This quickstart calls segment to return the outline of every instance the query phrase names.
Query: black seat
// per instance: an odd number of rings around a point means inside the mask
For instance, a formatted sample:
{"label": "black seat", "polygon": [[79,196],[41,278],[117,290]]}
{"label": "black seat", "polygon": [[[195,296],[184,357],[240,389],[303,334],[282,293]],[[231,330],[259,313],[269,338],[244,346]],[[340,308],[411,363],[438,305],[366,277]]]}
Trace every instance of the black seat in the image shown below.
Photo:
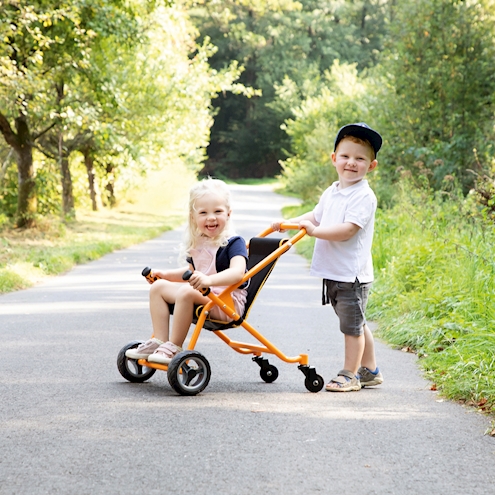
{"label": "black seat", "polygon": [[[203,327],[209,331],[223,330],[239,326],[244,319],[246,318],[255,299],[268,278],[278,259],[277,258],[251,277],[247,291],[247,299],[243,314],[240,320],[229,322],[224,322],[206,319]],[[248,252],[248,258],[247,269],[250,270],[281,246],[287,239],[264,237],[255,237],[250,240]],[[192,323],[196,323],[200,314],[204,307],[204,305],[195,307],[195,316]],[[173,305],[169,305],[172,314],[173,312]]]}

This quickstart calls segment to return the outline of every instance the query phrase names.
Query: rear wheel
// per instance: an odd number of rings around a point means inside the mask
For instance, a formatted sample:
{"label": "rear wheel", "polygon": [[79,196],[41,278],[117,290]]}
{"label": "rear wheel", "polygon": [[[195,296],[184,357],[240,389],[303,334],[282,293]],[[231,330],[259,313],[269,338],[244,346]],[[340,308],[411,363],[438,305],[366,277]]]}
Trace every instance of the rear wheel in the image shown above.
{"label": "rear wheel", "polygon": [[278,377],[279,373],[277,368],[271,364],[260,369],[260,377],[267,383],[271,383],[275,381]]}
{"label": "rear wheel", "polygon": [[178,353],[172,360],[168,366],[167,375],[170,386],[180,395],[189,396],[193,396],[198,394],[204,390],[210,381],[211,373],[211,369],[208,361],[199,351],[189,350]]}
{"label": "rear wheel", "polygon": [[305,381],[305,387],[306,387],[308,391],[316,393],[322,390],[324,383],[323,379],[320,375],[316,375],[312,379],[306,378]]}
{"label": "rear wheel", "polygon": [[122,348],[118,354],[117,361],[118,370],[123,377],[130,382],[139,383],[143,382],[150,378],[156,371],[156,369],[146,367],[139,364],[137,360],[128,358],[125,354],[127,350],[137,348],[143,341],[132,341]]}

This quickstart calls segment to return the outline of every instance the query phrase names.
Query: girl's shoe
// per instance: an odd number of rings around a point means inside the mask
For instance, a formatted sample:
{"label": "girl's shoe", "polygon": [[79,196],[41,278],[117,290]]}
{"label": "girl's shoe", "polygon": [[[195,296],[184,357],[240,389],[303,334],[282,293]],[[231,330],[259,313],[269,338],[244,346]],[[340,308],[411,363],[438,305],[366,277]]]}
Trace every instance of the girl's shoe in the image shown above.
{"label": "girl's shoe", "polygon": [[361,388],[361,384],[359,378],[349,371],[345,370],[341,370],[336,377],[331,380],[325,387],[327,391],[336,392],[340,392],[359,391]]}
{"label": "girl's shoe", "polygon": [[381,373],[378,368],[373,372],[368,369],[369,368],[364,367],[360,367],[358,371],[358,375],[360,376],[361,387],[379,385],[383,383],[383,377]]}
{"label": "girl's shoe", "polygon": [[128,349],[125,354],[127,358],[134,359],[147,359],[149,355],[150,355],[164,342],[160,340],[155,338],[153,338],[141,344],[136,348]]}
{"label": "girl's shoe", "polygon": [[169,341],[160,345],[155,351],[155,352],[148,357],[148,361],[150,362],[162,364],[169,364],[175,355],[182,351],[182,348]]}

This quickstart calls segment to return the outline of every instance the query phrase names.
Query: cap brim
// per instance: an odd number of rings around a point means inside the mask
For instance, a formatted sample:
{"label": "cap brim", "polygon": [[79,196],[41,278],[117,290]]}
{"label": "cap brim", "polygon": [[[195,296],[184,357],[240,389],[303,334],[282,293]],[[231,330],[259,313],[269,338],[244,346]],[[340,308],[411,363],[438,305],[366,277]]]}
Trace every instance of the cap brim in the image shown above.
{"label": "cap brim", "polygon": [[382,138],[380,134],[372,129],[371,128],[356,124],[350,124],[342,127],[339,131],[335,140],[335,144],[334,149],[335,150],[338,144],[344,137],[349,136],[353,136],[365,140],[369,141],[374,150],[376,155],[380,149],[382,145]]}

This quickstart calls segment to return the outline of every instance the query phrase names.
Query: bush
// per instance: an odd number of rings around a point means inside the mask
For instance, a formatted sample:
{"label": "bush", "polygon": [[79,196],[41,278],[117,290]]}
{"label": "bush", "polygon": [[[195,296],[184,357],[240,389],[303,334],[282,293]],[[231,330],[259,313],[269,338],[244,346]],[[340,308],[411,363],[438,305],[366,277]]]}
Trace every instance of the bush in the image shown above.
{"label": "bush", "polygon": [[329,71],[325,73],[326,77],[317,95],[308,97],[298,108],[293,110],[295,118],[287,120],[284,127],[291,140],[292,155],[282,163],[282,181],[288,192],[292,192],[307,201],[315,202],[326,188],[338,178],[331,161],[336,133],[341,126],[351,122],[369,121],[366,87],[366,83],[358,78],[356,65],[339,64],[337,60]]}

